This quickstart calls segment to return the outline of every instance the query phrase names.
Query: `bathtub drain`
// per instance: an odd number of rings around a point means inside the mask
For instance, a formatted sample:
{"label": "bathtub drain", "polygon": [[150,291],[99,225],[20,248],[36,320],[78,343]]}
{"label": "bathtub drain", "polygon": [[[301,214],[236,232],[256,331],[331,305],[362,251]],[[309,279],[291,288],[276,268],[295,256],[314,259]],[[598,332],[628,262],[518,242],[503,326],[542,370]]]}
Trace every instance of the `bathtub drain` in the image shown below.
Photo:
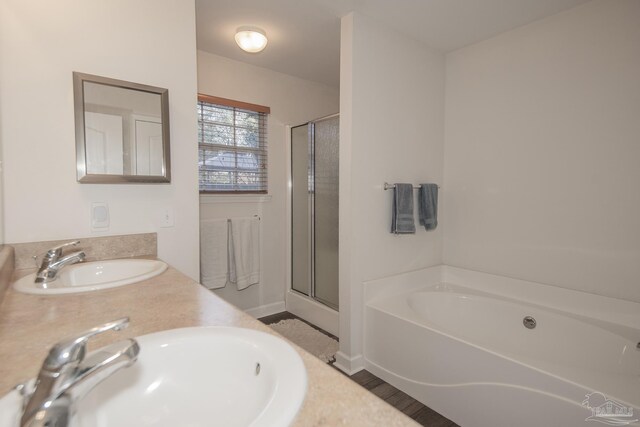
{"label": "bathtub drain", "polygon": [[526,328],[530,329],[534,329],[535,328],[537,324],[536,320],[532,317],[531,316],[527,316],[523,318],[523,324]]}

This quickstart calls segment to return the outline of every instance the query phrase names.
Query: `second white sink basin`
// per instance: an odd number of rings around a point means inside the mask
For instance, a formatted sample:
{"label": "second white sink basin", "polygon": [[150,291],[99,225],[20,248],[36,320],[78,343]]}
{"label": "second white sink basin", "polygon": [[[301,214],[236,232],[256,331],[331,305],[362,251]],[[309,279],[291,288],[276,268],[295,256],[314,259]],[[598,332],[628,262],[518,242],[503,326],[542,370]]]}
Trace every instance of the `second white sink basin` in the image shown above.
{"label": "second white sink basin", "polygon": [[26,276],[16,281],[13,286],[19,292],[44,295],[51,294],[63,294],[93,291],[127,285],[151,278],[160,274],[167,269],[167,264],[158,260],[136,259],[117,259],[113,260],[80,263],[65,267],[61,269],[56,280],[45,285],[35,283],[35,273]]}

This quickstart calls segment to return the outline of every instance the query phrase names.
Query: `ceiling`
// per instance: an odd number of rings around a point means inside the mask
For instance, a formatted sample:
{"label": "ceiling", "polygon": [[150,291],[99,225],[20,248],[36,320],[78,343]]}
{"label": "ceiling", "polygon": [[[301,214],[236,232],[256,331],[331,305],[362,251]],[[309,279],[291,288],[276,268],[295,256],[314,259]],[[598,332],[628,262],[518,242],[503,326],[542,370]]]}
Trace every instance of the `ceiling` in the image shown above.
{"label": "ceiling", "polygon": [[[352,11],[368,16],[386,26],[444,52],[448,52],[584,3],[589,0],[196,0],[197,43],[198,49],[226,57],[335,87],[339,86],[340,18]],[[233,41],[236,28],[245,25],[259,26],[266,31],[269,41],[267,48],[261,53],[251,54],[241,51]]]}

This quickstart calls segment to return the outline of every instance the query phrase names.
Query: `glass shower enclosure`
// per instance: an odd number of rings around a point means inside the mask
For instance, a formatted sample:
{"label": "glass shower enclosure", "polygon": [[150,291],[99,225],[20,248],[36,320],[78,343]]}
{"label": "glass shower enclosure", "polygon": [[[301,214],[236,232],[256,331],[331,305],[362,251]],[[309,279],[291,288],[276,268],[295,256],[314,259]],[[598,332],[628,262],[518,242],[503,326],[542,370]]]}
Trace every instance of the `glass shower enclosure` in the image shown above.
{"label": "glass shower enclosure", "polygon": [[338,310],[338,238],[339,130],[339,115],[335,114],[291,128],[291,160],[292,254],[292,289],[334,309]]}

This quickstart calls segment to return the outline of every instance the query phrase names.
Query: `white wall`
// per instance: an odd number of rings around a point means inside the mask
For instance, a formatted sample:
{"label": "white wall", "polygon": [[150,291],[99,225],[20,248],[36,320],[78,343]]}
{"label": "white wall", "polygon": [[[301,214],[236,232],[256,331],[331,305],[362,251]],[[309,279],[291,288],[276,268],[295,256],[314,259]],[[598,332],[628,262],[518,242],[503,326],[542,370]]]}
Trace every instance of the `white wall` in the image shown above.
{"label": "white wall", "polygon": [[449,54],[447,58],[445,184],[445,219],[444,262],[451,265],[640,302],[640,166],[640,3],[636,0],[598,0]]}
{"label": "white wall", "polygon": [[257,214],[261,216],[262,241],[261,258],[262,275],[260,284],[239,292],[231,285],[214,292],[242,309],[249,309],[284,301],[287,274],[286,245],[287,232],[286,211],[287,178],[286,159],[288,155],[285,144],[286,138],[285,125],[301,125],[310,120],[338,112],[339,104],[339,90],[330,87],[204,52],[198,50],[198,89],[200,93],[271,107],[271,113],[268,118],[268,172],[270,200],[262,202],[230,202],[235,196],[204,196],[200,208],[201,219],[238,217]]}
{"label": "white wall", "polygon": [[441,263],[442,226],[428,233],[416,223],[416,235],[395,236],[390,233],[392,192],[382,190],[383,182],[441,183],[443,176],[444,110],[444,55],[419,43],[406,38],[358,14],[350,14],[342,19],[341,69],[340,194],[340,356],[338,362],[342,365],[351,363],[344,358],[357,358],[362,352],[362,282]]}
{"label": "white wall", "polygon": [[[3,126],[2,119],[2,113],[0,109],[0,247],[1,249],[5,242],[4,233],[5,233],[4,220],[4,212],[5,208],[4,197],[4,166],[2,150],[2,134],[1,130]],[[3,58],[3,53],[2,48],[0,43],[0,58]],[[2,98],[2,91],[0,86],[0,101]],[[1,102],[0,105],[1,108]]]}
{"label": "white wall", "polygon": [[[198,223],[196,98],[195,1],[163,0],[91,0],[87,1],[5,0],[0,5],[0,50],[3,56],[0,66],[0,106],[5,167],[6,242],[23,242],[97,235],[90,230],[90,203],[96,201],[109,202],[111,220],[110,235],[157,231],[160,257],[193,278],[198,278]],[[172,180],[171,185],[93,185],[76,183],[76,175],[72,70],[161,87],[169,89],[171,129]],[[175,214],[175,228],[158,228],[158,218],[161,208],[172,207]]]}

